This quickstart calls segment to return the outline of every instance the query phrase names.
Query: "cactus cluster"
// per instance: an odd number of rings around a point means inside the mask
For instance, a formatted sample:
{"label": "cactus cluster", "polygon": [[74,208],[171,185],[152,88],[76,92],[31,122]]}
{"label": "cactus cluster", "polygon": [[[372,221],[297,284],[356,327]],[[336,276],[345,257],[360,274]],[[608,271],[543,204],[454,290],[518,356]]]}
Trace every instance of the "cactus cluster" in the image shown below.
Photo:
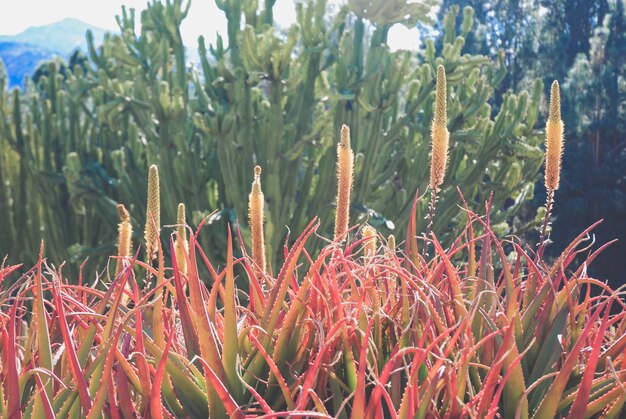
{"label": "cactus cluster", "polygon": [[[442,241],[462,231],[464,220],[457,207],[457,187],[461,188],[470,204],[479,205],[494,190],[492,221],[497,232],[519,232],[532,227],[516,216],[531,196],[542,163],[541,134],[535,130],[542,86],[537,82],[530,93],[509,94],[496,112],[488,102],[505,74],[504,62],[462,53],[473,19],[471,7],[463,10],[463,22],[457,26],[458,7],[451,8],[444,22],[443,46],[436,48],[434,40],[426,40],[422,53],[392,52],[385,43],[390,27],[397,22],[393,6],[371,2],[382,7],[375,17],[361,13],[352,1],[331,16],[324,0],[296,3],[297,23],[283,31],[273,23],[273,2],[218,0],[218,5],[228,20],[227,45],[221,34],[210,47],[199,38],[200,69],[189,65],[179,28],[188,11],[188,1],[150,2],[140,14],[124,8],[118,19],[120,33],[109,35],[99,48],[89,35],[89,64],[68,66],[62,74],[54,62],[22,91],[6,92],[6,79],[0,79],[0,227],[3,233],[0,254],[29,262],[42,237],[56,246],[50,250],[53,259],[96,264],[115,250],[116,205],[123,202],[131,213],[135,234],[147,223],[147,195],[134,186],[146,183],[149,165],[157,164],[161,173],[162,218],[176,220],[178,202],[185,202],[190,225],[197,225],[211,213],[210,224],[234,223],[248,214],[249,167],[263,166],[266,254],[280,255],[288,230],[301,231],[313,217],[338,205],[332,188],[335,181],[334,137],[344,123],[351,127],[355,181],[349,210],[351,222],[364,220],[383,233],[404,237],[404,224],[396,229],[390,220],[408,220],[415,191],[426,191],[430,182],[429,162],[437,67],[445,68],[447,79],[447,124],[450,146],[445,169],[447,182],[438,193],[437,217],[433,221]],[[202,233],[210,255],[223,260],[225,244],[222,234],[210,234],[211,226]],[[428,203],[421,201],[417,207],[417,229],[427,226]],[[332,234],[332,220],[323,219],[320,231]],[[419,8],[414,8],[409,20],[424,20]],[[251,230],[243,229],[244,240],[251,240]],[[310,245],[318,249],[322,241],[313,238]]]}

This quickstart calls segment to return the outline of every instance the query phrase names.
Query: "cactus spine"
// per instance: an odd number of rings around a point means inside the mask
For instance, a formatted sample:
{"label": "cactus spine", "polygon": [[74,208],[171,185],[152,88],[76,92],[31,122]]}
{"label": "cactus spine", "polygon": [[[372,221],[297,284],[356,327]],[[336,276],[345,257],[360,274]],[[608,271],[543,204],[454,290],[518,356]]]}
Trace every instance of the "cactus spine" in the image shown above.
{"label": "cactus spine", "polygon": [[342,239],[348,229],[349,223],[350,196],[352,187],[354,163],[354,155],[350,145],[350,130],[347,125],[343,125],[341,129],[341,137],[337,149],[337,179],[338,183],[337,204],[334,236],[335,240]]}
{"label": "cactus spine", "polygon": [[561,118],[560,101],[560,94],[559,83],[555,80],[552,84],[550,98],[549,116],[546,124],[545,157],[545,186],[547,191],[546,206],[546,210],[541,232],[539,247],[541,250],[545,243],[554,200],[554,193],[559,187],[561,166],[564,142],[564,125]]}
{"label": "cactus spine", "polygon": [[252,251],[253,259],[262,273],[266,273],[266,261],[264,235],[263,225],[264,215],[264,195],[261,188],[261,181],[260,176],[262,171],[261,167],[257,165],[254,170],[254,179],[249,196],[249,222],[252,235]]}

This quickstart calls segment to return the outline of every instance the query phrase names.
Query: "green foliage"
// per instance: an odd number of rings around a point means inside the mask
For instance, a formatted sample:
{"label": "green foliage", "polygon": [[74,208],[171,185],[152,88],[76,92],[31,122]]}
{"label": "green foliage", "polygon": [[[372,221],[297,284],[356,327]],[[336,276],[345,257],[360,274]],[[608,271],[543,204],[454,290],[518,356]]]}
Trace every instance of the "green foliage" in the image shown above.
{"label": "green foliage", "polygon": [[592,274],[610,278],[613,284],[623,284],[624,276],[617,261],[626,251],[626,243],[622,240],[626,235],[626,180],[625,176],[626,158],[626,69],[626,17],[624,0],[612,4],[601,25],[596,28],[589,40],[590,48],[588,53],[578,55],[568,73],[564,87],[564,97],[568,112],[564,115],[566,131],[570,134],[569,151],[565,156],[564,177],[568,179],[558,199],[563,203],[567,202],[567,209],[556,213],[554,241],[561,242],[570,239],[575,233],[576,226],[590,220],[605,219],[606,223],[599,228],[598,235],[602,240],[620,239],[619,243],[606,251]]}
{"label": "green foliage", "polygon": [[[151,2],[139,16],[126,8],[118,18],[121,33],[108,37],[101,48],[95,48],[89,34],[89,65],[73,67],[62,77],[53,65],[23,92],[0,92],[0,159],[0,207],[8,232],[0,245],[0,253],[27,261],[42,237],[54,245],[54,259],[80,261],[86,256],[112,254],[118,201],[129,207],[135,227],[144,225],[146,195],[135,187],[145,183],[148,165],[157,163],[161,172],[163,224],[175,222],[177,202],[186,202],[194,226],[214,210],[220,211],[210,220],[244,220],[254,164],[262,165],[267,214],[266,235],[270,260],[278,261],[288,228],[299,232],[317,214],[332,211],[336,192],[334,146],[342,123],[350,125],[356,158],[353,214],[383,229],[394,226],[390,220],[407,220],[415,190],[426,191],[436,66],[444,64],[448,77],[448,107],[451,147],[449,167],[434,226],[444,238],[462,228],[456,188],[460,187],[472,205],[483,202],[494,191],[492,222],[504,232],[522,231],[524,227],[515,216],[531,196],[541,161],[540,136],[534,131],[542,87],[536,83],[531,93],[507,94],[499,111],[493,116],[489,101],[506,74],[502,57],[495,63],[481,56],[463,54],[463,46],[472,24],[472,9],[464,10],[462,23],[456,27],[457,6],[451,9],[444,25],[444,44],[438,52],[430,39],[417,55],[405,51],[391,52],[386,44],[388,30],[399,19],[391,8],[372,19],[343,7],[336,16],[326,15],[326,1],[296,3],[297,24],[283,31],[273,25],[272,1],[217,1],[228,20],[228,32],[208,48],[200,38],[201,71],[188,66],[179,28],[190,4],[177,0],[165,3]],[[211,244],[209,253],[223,256],[224,242],[221,234],[204,234]],[[426,19],[419,7],[404,23]],[[422,203],[417,209],[420,228],[427,209]],[[331,217],[323,218],[321,232],[331,231]]]}
{"label": "green foliage", "polygon": [[[564,181],[556,195],[557,203],[554,214],[554,242],[566,243],[589,223],[603,218],[606,222],[595,231],[600,242],[621,239],[603,254],[589,273],[593,276],[608,278],[615,287],[624,283],[624,276],[619,262],[621,255],[626,254],[626,216],[626,181],[624,177],[626,161],[626,60],[626,2],[622,0],[444,0],[440,17],[444,14],[448,4],[469,5],[475,8],[475,28],[466,38],[465,50],[471,53],[479,53],[494,58],[504,53],[507,70],[507,75],[494,96],[493,104],[496,109],[501,101],[498,92],[529,87],[537,77],[543,79],[547,98],[549,83],[558,79],[563,89],[563,117],[565,125],[565,150],[563,158]],[[540,206],[544,199],[543,185],[538,184],[535,203]],[[547,249],[547,256],[556,257],[560,248],[554,246]],[[547,112],[547,100],[540,111]]]}

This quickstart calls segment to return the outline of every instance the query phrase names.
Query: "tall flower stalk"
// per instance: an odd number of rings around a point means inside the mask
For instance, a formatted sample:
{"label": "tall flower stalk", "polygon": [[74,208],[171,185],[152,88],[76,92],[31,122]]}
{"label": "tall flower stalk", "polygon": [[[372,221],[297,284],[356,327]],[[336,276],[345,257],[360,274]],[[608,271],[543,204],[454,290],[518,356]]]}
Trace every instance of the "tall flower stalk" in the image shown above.
{"label": "tall flower stalk", "polygon": [[157,165],[151,165],[149,169],[148,182],[148,191],[147,204],[146,221],[144,235],[146,246],[146,254],[147,262],[151,262],[155,257],[158,250],[158,243],[160,232],[160,198],[159,175]]}
{"label": "tall flower stalk", "polygon": [[[431,196],[427,218],[426,236],[428,239],[433,227],[433,223],[440,187],[444,180],[448,158],[449,138],[449,132],[447,128],[446,83],[446,77],[444,65],[437,66],[436,92],[434,116],[431,129],[432,149],[429,186],[431,191]],[[424,248],[424,254],[426,254],[427,245],[425,243]]]}
{"label": "tall flower stalk", "polygon": [[350,130],[347,125],[343,125],[341,129],[341,136],[340,141],[337,147],[337,179],[338,183],[337,200],[337,204],[334,235],[335,240],[341,240],[347,231],[349,226],[349,222],[350,198],[353,180],[354,160],[354,155],[350,143]]}
{"label": "tall flower stalk", "polygon": [[541,231],[539,246],[540,253],[548,240],[547,236],[549,232],[548,227],[550,223],[551,214],[554,202],[554,197],[555,191],[559,188],[563,149],[564,147],[564,125],[561,118],[560,101],[560,94],[559,83],[555,80],[551,87],[549,115],[546,125],[545,178],[545,185],[547,193],[546,204],[546,210]]}
{"label": "tall flower stalk", "polygon": [[252,251],[253,259],[262,273],[266,273],[266,260],[264,234],[263,222],[264,218],[264,195],[261,186],[261,175],[262,171],[261,167],[257,165],[254,170],[254,179],[249,196],[249,221],[252,237]]}
{"label": "tall flower stalk", "polygon": [[179,270],[183,275],[187,275],[187,255],[189,248],[187,237],[186,215],[186,211],[184,203],[179,203],[177,210],[177,233],[175,241],[175,248],[177,263]]}
{"label": "tall flower stalk", "polygon": [[119,204],[117,207],[117,211],[121,222],[118,225],[118,231],[117,254],[118,258],[116,262],[116,266],[115,277],[119,276],[123,269],[123,261],[130,256],[132,247],[132,226],[129,213],[123,204]]}

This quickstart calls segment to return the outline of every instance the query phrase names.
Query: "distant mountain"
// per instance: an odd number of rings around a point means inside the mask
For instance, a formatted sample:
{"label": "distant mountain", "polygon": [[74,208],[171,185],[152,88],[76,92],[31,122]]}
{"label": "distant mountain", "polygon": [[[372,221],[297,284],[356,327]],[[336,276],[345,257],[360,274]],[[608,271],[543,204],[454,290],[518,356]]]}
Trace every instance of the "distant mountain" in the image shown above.
{"label": "distant mountain", "polygon": [[23,85],[23,80],[25,76],[33,74],[41,62],[49,59],[59,54],[41,47],[17,42],[0,42],[0,58],[3,62],[7,72],[10,87]]}
{"label": "distant mountain", "polygon": [[58,53],[65,57],[78,48],[86,51],[86,34],[87,30],[91,30],[97,43],[101,43],[107,30],[95,27],[74,18],[67,18],[61,21],[47,25],[41,26],[34,26],[27,29],[19,34],[10,36],[0,36],[0,42],[15,42],[33,45]]}
{"label": "distant mountain", "polygon": [[19,34],[10,36],[0,36],[0,59],[4,62],[8,75],[10,86],[22,86],[24,77],[32,74],[41,62],[57,56],[67,59],[74,50],[79,48],[85,52],[87,48],[86,37],[87,30],[92,30],[96,44],[102,43],[106,30],[92,26],[77,19],[68,18],[58,22],[43,26],[31,27]]}

